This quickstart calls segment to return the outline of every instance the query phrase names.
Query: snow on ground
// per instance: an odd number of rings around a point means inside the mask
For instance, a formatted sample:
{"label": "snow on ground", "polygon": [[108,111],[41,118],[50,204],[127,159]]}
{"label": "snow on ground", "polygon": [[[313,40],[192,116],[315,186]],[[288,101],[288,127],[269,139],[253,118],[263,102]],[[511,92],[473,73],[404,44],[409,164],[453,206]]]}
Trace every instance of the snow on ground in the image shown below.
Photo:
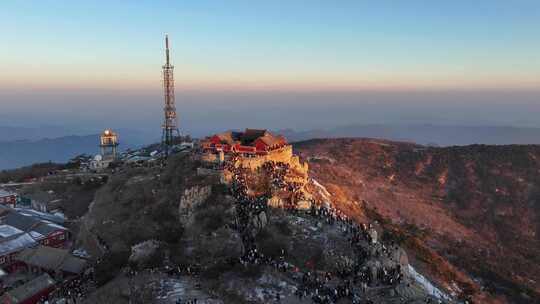
{"label": "snow on ground", "polygon": [[14,227],[7,225],[0,225],[0,237],[7,238],[14,235],[19,234],[25,232]]}
{"label": "snow on ground", "polygon": [[[279,272],[270,271],[263,274],[255,281],[251,281],[243,279],[235,280],[231,280],[227,289],[233,290],[239,294],[250,303],[297,303],[295,294],[297,288],[294,282]],[[277,301],[278,295],[282,301],[281,302]]]}
{"label": "snow on ground", "polygon": [[336,160],[330,157],[326,156],[310,156],[312,157],[308,157],[308,161],[312,161],[313,160],[318,161],[323,160],[328,161],[333,164],[334,162],[335,164]]}
{"label": "snow on ground", "polygon": [[212,299],[202,291],[189,279],[180,277],[178,278],[168,278],[160,280],[158,290],[157,299],[156,303],[165,304],[175,304],[179,299],[182,303],[196,299],[198,304],[222,304],[221,300]]}
{"label": "snow on ground", "polygon": [[66,218],[66,217],[64,213],[60,212],[57,212],[53,213],[53,215],[59,218],[62,218],[65,222]]}
{"label": "snow on ground", "polygon": [[312,179],[314,185],[318,187],[319,189],[320,194],[323,196],[327,203],[329,203],[331,200],[331,195],[325,187],[316,180],[314,179]]}
{"label": "snow on ground", "polygon": [[415,270],[414,267],[409,264],[408,267],[408,271],[411,277],[423,287],[429,295],[433,296],[439,299],[447,300],[451,300],[451,299],[447,294],[443,292],[432,284],[431,282],[422,275]]}

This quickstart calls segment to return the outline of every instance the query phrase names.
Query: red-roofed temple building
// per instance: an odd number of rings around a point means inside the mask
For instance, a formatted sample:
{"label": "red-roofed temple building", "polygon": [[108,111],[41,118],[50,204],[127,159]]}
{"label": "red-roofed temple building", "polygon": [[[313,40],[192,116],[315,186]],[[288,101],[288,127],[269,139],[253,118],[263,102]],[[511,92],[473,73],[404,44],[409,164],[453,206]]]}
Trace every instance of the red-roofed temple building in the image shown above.
{"label": "red-roofed temple building", "polygon": [[217,153],[222,151],[225,153],[235,153],[247,155],[265,155],[272,151],[288,146],[287,140],[281,135],[275,135],[266,130],[251,129],[247,129],[243,132],[239,132],[229,131],[213,135],[202,142],[203,151]]}
{"label": "red-roofed temple building", "polygon": [[[243,132],[229,131],[213,135],[201,141],[201,145],[202,150],[201,159],[208,163],[217,163],[222,164],[226,162],[235,167],[241,167],[254,169],[258,168],[267,162],[275,162],[286,163],[303,179],[307,179],[308,163],[301,163],[299,157],[293,154],[293,148],[282,135],[275,135],[266,130],[252,129],[247,129]],[[226,173],[224,179],[227,180]]]}

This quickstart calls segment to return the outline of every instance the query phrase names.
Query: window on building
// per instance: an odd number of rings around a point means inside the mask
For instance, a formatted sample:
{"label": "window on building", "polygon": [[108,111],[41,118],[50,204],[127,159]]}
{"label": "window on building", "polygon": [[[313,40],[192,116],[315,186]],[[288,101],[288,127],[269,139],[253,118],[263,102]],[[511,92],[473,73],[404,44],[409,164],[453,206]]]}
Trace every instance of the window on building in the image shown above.
{"label": "window on building", "polygon": [[4,264],[6,262],[6,258],[4,257],[0,257],[0,264]]}
{"label": "window on building", "polygon": [[60,234],[57,239],[60,240],[65,240],[65,234]]}

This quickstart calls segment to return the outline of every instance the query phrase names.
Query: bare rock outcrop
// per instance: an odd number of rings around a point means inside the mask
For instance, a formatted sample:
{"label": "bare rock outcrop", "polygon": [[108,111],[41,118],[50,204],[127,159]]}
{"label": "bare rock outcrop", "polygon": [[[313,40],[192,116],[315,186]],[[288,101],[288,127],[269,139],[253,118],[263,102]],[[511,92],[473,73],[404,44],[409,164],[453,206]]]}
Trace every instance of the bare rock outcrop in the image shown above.
{"label": "bare rock outcrop", "polygon": [[252,216],[250,220],[250,223],[248,227],[251,231],[252,235],[255,235],[263,229],[265,228],[268,223],[268,219],[266,214],[267,213],[263,211],[253,216]]}
{"label": "bare rock outcrop", "polygon": [[212,188],[209,184],[205,186],[196,186],[186,189],[180,199],[179,206],[179,217],[182,224],[187,225],[191,224],[193,220],[193,212],[194,208],[205,201],[209,198],[212,192]]}
{"label": "bare rock outcrop", "polygon": [[149,240],[142,242],[132,246],[131,249],[131,254],[128,261],[139,264],[143,264],[147,262],[154,257],[160,246],[159,242],[155,240]]}

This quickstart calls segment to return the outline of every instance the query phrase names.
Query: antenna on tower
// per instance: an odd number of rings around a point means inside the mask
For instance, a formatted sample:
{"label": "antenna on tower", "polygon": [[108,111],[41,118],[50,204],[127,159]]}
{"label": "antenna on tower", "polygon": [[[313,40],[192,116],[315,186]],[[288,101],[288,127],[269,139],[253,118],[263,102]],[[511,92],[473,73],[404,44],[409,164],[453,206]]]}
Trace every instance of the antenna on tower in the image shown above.
{"label": "antenna on tower", "polygon": [[168,154],[171,146],[173,145],[175,136],[179,136],[180,134],[177,126],[178,124],[175,104],[174,77],[173,73],[174,67],[170,64],[168,35],[165,35],[166,61],[165,65],[162,66],[163,72],[164,104],[165,102],[164,111],[164,122],[162,126],[162,145],[166,154]]}
{"label": "antenna on tower", "polygon": [[166,65],[169,65],[170,64],[169,55],[169,43],[168,36],[166,33],[165,38],[166,54]]}

